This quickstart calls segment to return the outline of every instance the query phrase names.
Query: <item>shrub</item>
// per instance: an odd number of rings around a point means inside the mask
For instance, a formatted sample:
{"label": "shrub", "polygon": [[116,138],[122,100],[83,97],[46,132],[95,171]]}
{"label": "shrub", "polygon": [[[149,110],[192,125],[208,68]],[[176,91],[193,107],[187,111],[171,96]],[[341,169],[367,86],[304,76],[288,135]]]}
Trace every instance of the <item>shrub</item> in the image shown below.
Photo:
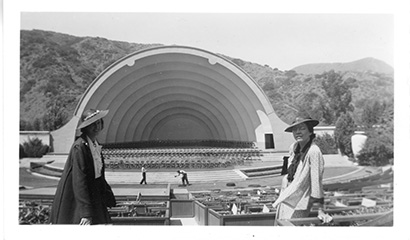
{"label": "shrub", "polygon": [[371,135],[367,140],[363,148],[359,153],[357,157],[359,165],[378,166],[383,166],[393,162],[394,155],[392,145],[387,138],[382,135],[376,136],[378,135]]}
{"label": "shrub", "polygon": [[37,60],[33,62],[32,66],[35,68],[43,68],[51,66],[56,64],[57,62],[56,58],[55,58],[54,54],[50,53],[48,53],[44,55],[36,59]]}
{"label": "shrub", "polygon": [[19,144],[19,159],[25,158],[26,156],[26,152],[25,154],[24,148],[22,144]]}
{"label": "shrub", "polygon": [[29,138],[29,141],[23,143],[24,151],[25,152],[27,157],[41,157],[49,151],[49,147],[48,145],[44,145],[41,140],[37,138],[32,138],[34,139]]}
{"label": "shrub", "polygon": [[338,152],[336,142],[333,136],[327,133],[325,133],[325,134],[321,136],[317,136],[315,139],[315,142],[321,150],[323,154],[337,154]]}
{"label": "shrub", "polygon": [[355,131],[355,123],[350,113],[346,113],[341,115],[338,119],[336,123],[335,138],[337,145],[342,155],[349,156],[347,157],[352,157],[353,153],[351,145],[351,138],[353,135]]}
{"label": "shrub", "polygon": [[20,120],[20,131],[28,131],[33,130],[33,127],[31,123],[25,120],[21,119]]}

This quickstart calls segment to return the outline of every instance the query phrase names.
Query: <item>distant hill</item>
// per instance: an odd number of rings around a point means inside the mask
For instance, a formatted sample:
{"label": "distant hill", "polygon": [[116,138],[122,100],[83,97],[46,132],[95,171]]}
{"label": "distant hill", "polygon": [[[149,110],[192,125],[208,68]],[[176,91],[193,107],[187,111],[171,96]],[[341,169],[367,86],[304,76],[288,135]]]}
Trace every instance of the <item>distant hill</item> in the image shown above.
{"label": "distant hill", "polygon": [[66,115],[71,117],[78,102],[81,96],[89,85],[103,70],[116,61],[129,54],[143,49],[161,45],[159,44],[141,44],[107,40],[108,39],[97,37],[78,37],[66,34],[40,30],[22,30],[20,33],[20,118],[24,120],[31,121],[34,119],[40,119],[45,114],[49,103],[59,97],[64,100],[64,104],[66,108]]}
{"label": "distant hill", "polygon": [[355,72],[372,72],[388,74],[392,74],[394,70],[391,66],[380,60],[374,58],[368,57],[370,58],[366,58],[351,62],[343,63],[319,63],[307,64],[296,67],[291,70],[293,70],[300,74],[320,74],[326,71],[333,70],[337,72],[346,72],[350,71]]}
{"label": "distant hill", "polygon": [[[44,121],[44,116],[51,110],[47,109],[57,102],[63,106],[67,118],[65,122],[70,119],[79,100],[87,87],[104,69],[124,56],[140,50],[156,46],[162,46],[162,44],[143,44],[114,41],[99,37],[80,37],[54,32],[39,30],[21,30],[20,39],[20,120],[32,123],[37,121],[37,125]],[[290,123],[294,117],[296,109],[317,100],[324,95],[320,79],[314,75],[328,70],[335,66],[340,66],[334,70],[345,71],[344,78],[353,78],[357,80],[357,88],[352,89],[352,101],[358,116],[366,101],[376,100],[392,102],[394,94],[394,80],[391,67],[378,60],[369,58],[349,63],[339,64],[311,64],[298,67],[288,71],[282,71],[272,67],[231,57],[218,53],[240,67],[252,77],[264,91],[271,103],[276,113],[283,121]]]}

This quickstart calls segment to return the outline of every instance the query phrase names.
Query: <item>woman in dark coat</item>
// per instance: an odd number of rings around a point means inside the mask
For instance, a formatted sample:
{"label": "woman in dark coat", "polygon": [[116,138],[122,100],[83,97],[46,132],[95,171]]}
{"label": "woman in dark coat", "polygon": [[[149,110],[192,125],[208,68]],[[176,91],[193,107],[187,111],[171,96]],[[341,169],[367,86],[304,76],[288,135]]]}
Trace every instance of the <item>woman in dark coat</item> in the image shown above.
{"label": "woman in dark coat", "polygon": [[101,151],[101,147],[97,142],[96,138],[103,128],[103,122],[102,118],[108,113],[108,110],[102,111],[92,109],[85,112],[82,116],[82,122],[78,128],[81,129],[82,135],[76,140],[72,146],[60,180],[57,188],[52,207],[50,221],[53,224],[78,224],[82,225],[101,224],[107,224],[111,222],[107,207],[112,207],[116,205],[115,198],[110,187],[106,181],[104,173],[104,160]]}

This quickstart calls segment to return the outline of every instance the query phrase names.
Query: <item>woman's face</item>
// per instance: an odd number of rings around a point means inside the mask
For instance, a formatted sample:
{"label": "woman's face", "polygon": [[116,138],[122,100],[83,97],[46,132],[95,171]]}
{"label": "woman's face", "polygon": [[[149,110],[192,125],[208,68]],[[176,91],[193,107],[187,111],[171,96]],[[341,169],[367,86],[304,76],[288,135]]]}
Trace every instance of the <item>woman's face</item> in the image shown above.
{"label": "woman's face", "polygon": [[308,127],[304,122],[293,127],[292,130],[293,135],[296,141],[302,144],[303,144],[307,143],[310,139],[311,132],[309,132]]}
{"label": "woman's face", "polygon": [[104,123],[102,119],[100,119],[98,120],[89,126],[89,130],[88,132],[89,136],[91,134],[96,136],[102,131],[104,127]]}

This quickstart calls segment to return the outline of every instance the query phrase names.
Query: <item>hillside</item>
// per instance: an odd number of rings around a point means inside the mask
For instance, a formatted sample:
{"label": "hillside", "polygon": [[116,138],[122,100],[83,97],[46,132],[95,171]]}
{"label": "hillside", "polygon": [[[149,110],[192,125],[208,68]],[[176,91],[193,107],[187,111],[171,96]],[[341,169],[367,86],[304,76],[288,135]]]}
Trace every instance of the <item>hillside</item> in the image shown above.
{"label": "hillside", "polygon": [[346,72],[350,71],[355,72],[374,72],[388,74],[393,74],[393,68],[389,65],[384,62],[374,58],[369,57],[355,61],[346,63],[320,63],[308,64],[299,66],[292,69],[293,70],[300,74],[320,74],[326,71],[333,70],[337,72]]}
{"label": "hillside", "polygon": [[[38,30],[27,31],[22,29],[20,43],[20,120],[33,124],[34,121],[41,122],[46,114],[50,113],[49,109],[57,102],[63,109],[66,117],[60,125],[68,121],[72,114],[81,96],[89,84],[107,67],[124,56],[139,50],[155,46],[161,46],[161,44],[143,44],[114,41],[97,37],[78,37],[60,33]],[[325,97],[321,84],[321,79],[314,74],[300,74],[300,65],[296,70],[282,71],[255,63],[222,55],[244,69],[262,88],[271,102],[276,112],[281,119],[289,123],[299,108],[311,103]],[[375,70],[383,68],[374,67],[375,71],[367,71],[363,70],[371,63],[375,66],[381,62],[375,59],[370,60],[342,64],[345,69],[352,69],[344,73],[344,79],[353,78],[357,80],[357,87],[352,90],[352,100],[358,114],[365,102],[377,99],[381,101],[392,102],[394,94],[393,89],[393,74],[387,74],[384,69],[381,73]]]}

